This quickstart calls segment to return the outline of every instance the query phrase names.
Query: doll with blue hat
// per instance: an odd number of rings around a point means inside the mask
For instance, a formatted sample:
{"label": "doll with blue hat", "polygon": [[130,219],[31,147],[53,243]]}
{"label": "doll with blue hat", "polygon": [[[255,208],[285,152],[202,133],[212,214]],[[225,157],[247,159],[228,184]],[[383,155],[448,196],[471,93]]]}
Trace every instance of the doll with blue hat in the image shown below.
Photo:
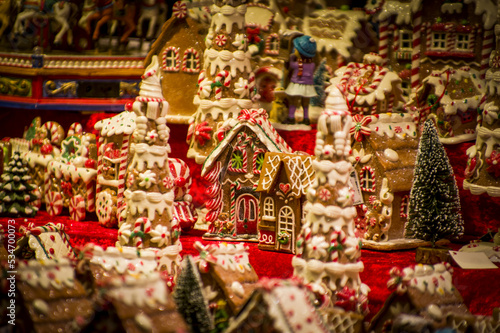
{"label": "doll with blue hat", "polygon": [[314,73],[316,65],[313,59],[316,54],[316,42],[311,36],[303,35],[293,40],[294,50],[290,56],[289,67],[290,82],[285,91],[289,98],[290,103],[288,116],[284,123],[289,124],[295,123],[295,112],[298,106],[302,106],[304,115],[303,123],[307,125],[310,123],[308,114],[309,108],[309,100],[317,95],[314,85]]}

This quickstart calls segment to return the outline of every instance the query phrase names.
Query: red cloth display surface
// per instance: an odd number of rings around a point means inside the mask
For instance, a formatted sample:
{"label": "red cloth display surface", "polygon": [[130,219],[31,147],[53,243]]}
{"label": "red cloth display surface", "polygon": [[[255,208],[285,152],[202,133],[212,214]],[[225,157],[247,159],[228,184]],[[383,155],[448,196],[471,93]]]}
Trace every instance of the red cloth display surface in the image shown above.
{"label": "red cloth display surface", "polygon": [[[463,217],[465,222],[465,231],[464,242],[480,237],[490,230],[497,231],[500,226],[500,198],[493,198],[486,195],[476,196],[462,189],[463,175],[467,161],[465,150],[474,143],[465,143],[446,147],[451,163],[454,168],[461,199]],[[390,293],[386,286],[391,268],[397,266],[401,268],[415,264],[415,251],[383,252],[363,250],[361,259],[364,263],[365,269],[361,276],[362,281],[372,289],[369,295],[370,305],[370,318],[379,310]],[[454,282],[464,299],[465,303],[473,314],[490,315],[494,307],[500,307],[500,270],[465,270],[455,267]],[[81,246],[90,241],[105,247],[114,245],[117,238],[117,230],[100,227],[94,214],[88,214],[86,222],[77,222],[70,220],[68,212],[64,211],[62,216],[51,217],[42,209],[34,219],[16,218],[16,228],[33,221],[37,226],[51,222],[64,224],[73,246]],[[62,112],[61,120],[55,117],[50,118],[47,113],[28,112],[24,113],[3,111],[0,115],[0,123],[3,128],[0,132],[2,136],[21,137],[23,129],[37,115],[41,116],[43,122],[50,120],[60,121],[66,130],[73,121],[80,121],[87,131],[92,131],[94,123],[98,120],[113,115],[104,113],[83,115],[76,113]],[[202,166],[191,160],[186,159],[187,145],[185,141],[188,125],[169,124],[170,132],[171,157],[181,158],[187,162],[193,176],[193,184],[190,192],[197,207],[201,207],[207,199],[205,192],[207,182],[200,178]],[[272,277],[287,278],[292,275],[291,259],[292,255],[258,250],[256,243],[249,243],[250,259],[259,277]],[[293,149],[313,154],[316,130],[290,132],[280,130],[280,134]],[[196,230],[181,236],[184,254],[196,254],[192,244],[201,238],[202,232]],[[8,218],[0,218],[0,223],[6,231]],[[462,245],[452,244],[452,249],[458,249]]]}

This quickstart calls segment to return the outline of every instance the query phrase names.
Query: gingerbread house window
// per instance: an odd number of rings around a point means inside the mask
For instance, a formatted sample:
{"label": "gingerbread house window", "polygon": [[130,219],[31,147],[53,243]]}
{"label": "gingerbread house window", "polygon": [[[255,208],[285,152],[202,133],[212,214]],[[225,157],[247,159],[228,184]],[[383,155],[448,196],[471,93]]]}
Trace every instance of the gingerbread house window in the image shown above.
{"label": "gingerbread house window", "polygon": [[360,182],[361,190],[365,191],[366,192],[375,192],[375,174],[374,170],[370,167],[366,166],[361,169],[360,176]]}
{"label": "gingerbread house window", "polygon": [[200,71],[200,59],[198,51],[193,48],[189,48],[184,52],[183,61],[183,71],[185,72],[192,73],[196,73]]}
{"label": "gingerbread house window", "polygon": [[402,80],[401,84],[402,92],[403,92],[403,96],[408,97],[410,96],[411,92],[411,81],[409,80]]}
{"label": "gingerbread house window", "polygon": [[380,108],[379,112],[386,112],[387,110],[387,99],[384,99],[380,101],[379,108]]}
{"label": "gingerbread house window", "polygon": [[292,209],[288,206],[284,206],[280,209],[279,216],[279,231],[282,232],[287,232],[291,235],[293,235],[294,220],[294,215]]}
{"label": "gingerbread house window", "polygon": [[440,32],[433,32],[432,35],[432,49],[437,50],[446,50],[447,34],[448,33]]}
{"label": "gingerbread house window", "polygon": [[176,48],[172,46],[166,48],[163,54],[162,65],[163,70],[166,71],[175,72],[179,71],[180,65],[178,48]]}
{"label": "gingerbread house window", "polygon": [[265,198],[263,206],[263,215],[262,217],[264,220],[273,221],[275,220],[275,205],[274,200],[272,197],[268,197],[266,198]]}
{"label": "gingerbread house window", "polygon": [[458,110],[458,114],[461,120],[462,124],[469,123],[473,121],[476,117],[476,113],[472,109],[468,109],[465,111]]}
{"label": "gingerbread house window", "polygon": [[461,51],[469,51],[470,41],[470,36],[469,34],[465,34],[461,33],[456,35],[456,50]]}
{"label": "gingerbread house window", "polygon": [[266,40],[266,44],[265,53],[268,54],[273,55],[277,55],[279,54],[279,50],[280,40],[278,34],[274,33],[269,36],[268,36]]}
{"label": "gingerbread house window", "polygon": [[409,205],[409,195],[406,195],[402,197],[400,211],[400,217],[402,218],[406,218],[408,217]]}
{"label": "gingerbread house window", "polygon": [[229,171],[240,173],[246,173],[247,171],[247,154],[245,148],[241,147],[236,147],[233,151],[229,165]]}
{"label": "gingerbread house window", "polygon": [[257,149],[254,151],[253,160],[253,173],[256,174],[260,174],[261,172],[264,160],[265,154],[266,151],[263,149]]}
{"label": "gingerbread house window", "polygon": [[408,30],[400,30],[399,39],[400,37],[400,47],[401,51],[411,51],[412,49],[412,32]]}

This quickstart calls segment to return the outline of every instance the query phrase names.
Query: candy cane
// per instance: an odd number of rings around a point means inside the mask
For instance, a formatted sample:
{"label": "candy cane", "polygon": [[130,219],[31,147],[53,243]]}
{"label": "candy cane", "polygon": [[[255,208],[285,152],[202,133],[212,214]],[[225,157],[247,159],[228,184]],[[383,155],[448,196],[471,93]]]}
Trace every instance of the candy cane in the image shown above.
{"label": "candy cane", "polygon": [[489,67],[489,59],[494,43],[493,36],[494,34],[492,29],[484,31],[483,44],[481,55],[481,59],[480,78],[484,80],[486,72]]}
{"label": "candy cane", "polygon": [[[104,155],[104,138],[105,137],[101,136],[99,138],[99,155],[97,167],[97,179],[99,179],[99,177],[102,173],[103,163],[102,163]],[[102,188],[102,186],[100,182],[97,182],[96,187],[96,194],[98,194],[101,192]]]}
{"label": "candy cane", "polygon": [[123,197],[125,186],[125,177],[127,166],[128,149],[129,145],[129,136],[125,136],[122,143],[121,150],[120,163],[118,175],[118,180],[119,180],[117,192],[117,202],[120,202]]}
{"label": "candy cane", "polygon": [[388,35],[389,19],[387,18],[380,22],[379,33],[379,54],[383,60],[382,65],[386,66],[385,65],[387,61],[388,53]]}
{"label": "candy cane", "polygon": [[141,232],[144,235],[149,233],[151,230],[151,223],[149,219],[145,217],[139,217],[135,222],[133,232],[136,236],[134,238],[134,242],[135,246],[140,247],[142,246],[143,242],[143,240],[141,236]]}
{"label": "candy cane", "polygon": [[73,122],[75,123],[71,124],[68,130],[67,136],[80,135],[83,133],[83,128],[81,124],[77,122]]}
{"label": "candy cane", "polygon": [[91,212],[95,211],[95,181],[91,181],[86,184],[87,209],[90,213]]}
{"label": "candy cane", "polygon": [[231,183],[230,188],[230,221],[234,221],[235,214],[236,200],[236,190],[242,189],[241,188],[241,184],[238,183],[240,182],[235,181],[237,182]]}
{"label": "candy cane", "polygon": [[83,220],[85,217],[85,202],[84,198],[80,195],[76,195],[70,199],[70,203],[69,208],[70,216],[72,220],[79,221]]}
{"label": "candy cane", "polygon": [[[224,83],[223,84],[226,88],[230,86],[231,81],[231,77],[229,71],[225,70],[223,70],[216,75],[215,82],[220,83],[223,79]],[[217,85],[216,89],[215,94],[216,99],[221,99],[222,95],[222,87]]]}
{"label": "candy cane", "polygon": [[[421,32],[423,27],[422,24],[422,10],[420,9],[415,14],[413,18],[413,28],[412,51],[411,76],[411,86],[412,90],[416,90],[420,83],[419,69],[420,65],[421,41]],[[428,34],[428,39],[431,36]]]}
{"label": "candy cane", "polygon": [[49,122],[44,123],[43,128],[47,129],[50,133],[51,137],[50,142],[53,144],[59,145],[63,138],[61,134],[60,128],[62,128],[58,123],[51,121],[47,121]]}

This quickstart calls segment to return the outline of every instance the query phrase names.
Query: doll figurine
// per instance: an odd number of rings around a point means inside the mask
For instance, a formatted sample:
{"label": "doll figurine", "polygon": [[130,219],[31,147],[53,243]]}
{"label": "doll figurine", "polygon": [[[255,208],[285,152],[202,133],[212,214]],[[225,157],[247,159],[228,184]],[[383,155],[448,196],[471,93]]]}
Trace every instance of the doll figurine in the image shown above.
{"label": "doll figurine", "polygon": [[302,123],[306,125],[310,123],[308,114],[309,108],[309,100],[317,95],[314,85],[314,80],[313,76],[316,66],[313,60],[316,53],[316,42],[311,36],[303,35],[293,40],[294,51],[291,53],[288,67],[290,78],[290,82],[285,91],[289,98],[289,111],[287,119],[283,122],[286,124],[295,124],[295,112],[298,106],[302,105],[304,117]]}

